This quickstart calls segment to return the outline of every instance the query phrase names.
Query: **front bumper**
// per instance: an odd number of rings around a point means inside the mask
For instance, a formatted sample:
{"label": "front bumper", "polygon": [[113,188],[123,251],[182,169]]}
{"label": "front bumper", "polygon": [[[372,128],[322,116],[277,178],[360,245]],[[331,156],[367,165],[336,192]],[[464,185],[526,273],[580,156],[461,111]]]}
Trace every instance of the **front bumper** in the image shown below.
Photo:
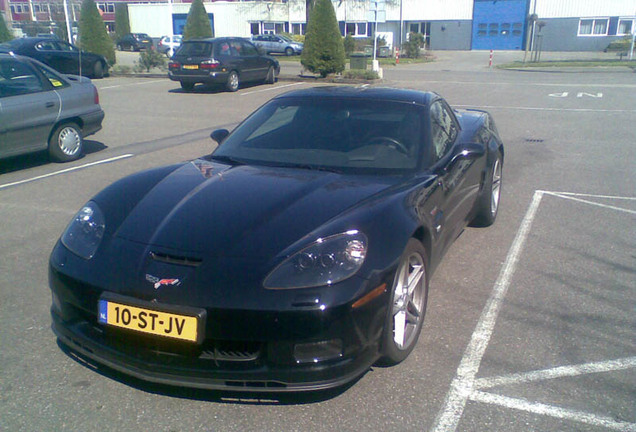
{"label": "front bumper", "polygon": [[[381,336],[386,313],[387,295],[378,297],[364,306],[354,310],[350,303],[326,309],[304,308],[298,311],[273,311],[221,310],[207,309],[206,338],[201,344],[185,343],[145,335],[100,324],[97,319],[97,302],[104,291],[70,278],[50,267],[49,278],[53,295],[52,318],[52,329],[61,342],[88,359],[144,381],[177,386],[203,389],[258,392],[296,392],[322,390],[339,387],[359,377],[379,358]],[[297,361],[296,346],[332,340],[342,341],[342,354],[322,361]]]}

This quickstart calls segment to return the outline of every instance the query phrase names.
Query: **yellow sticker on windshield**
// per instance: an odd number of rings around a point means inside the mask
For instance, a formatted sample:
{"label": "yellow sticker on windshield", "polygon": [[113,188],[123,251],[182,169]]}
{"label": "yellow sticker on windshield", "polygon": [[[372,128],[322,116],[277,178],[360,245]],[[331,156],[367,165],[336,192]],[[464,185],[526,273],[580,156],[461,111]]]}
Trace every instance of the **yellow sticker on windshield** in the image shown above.
{"label": "yellow sticker on windshield", "polygon": [[50,78],[49,80],[51,84],[55,87],[59,87],[63,86],[63,83],[60,81],[59,80]]}

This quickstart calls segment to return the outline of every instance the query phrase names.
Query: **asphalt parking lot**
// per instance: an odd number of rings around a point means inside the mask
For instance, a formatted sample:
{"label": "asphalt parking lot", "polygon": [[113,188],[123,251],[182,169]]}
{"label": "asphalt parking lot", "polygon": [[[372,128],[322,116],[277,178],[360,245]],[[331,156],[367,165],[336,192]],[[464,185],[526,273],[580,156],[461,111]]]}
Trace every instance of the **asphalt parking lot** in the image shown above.
{"label": "asphalt parking lot", "polygon": [[280,81],[272,86],[246,87],[233,94],[201,89],[188,95],[167,79],[110,78],[95,81],[106,116],[103,130],[88,139],[86,157],[70,164],[52,164],[39,154],[0,162],[0,414],[0,431],[148,430],[163,431],[324,431],[328,430],[443,431],[636,431],[636,274],[636,177],[634,147],[636,132],[636,74],[623,72],[555,73],[489,70],[475,52],[474,61],[445,59],[432,65],[407,65],[385,69],[385,85],[437,91],[457,108],[485,108],[493,114],[506,147],[503,193],[498,221],[487,229],[467,229],[451,248],[432,280],[427,317],[418,345],[406,362],[391,368],[374,367],[350,387],[325,394],[280,397],[192,391],[149,385],[83,363],[60,349],[50,329],[47,259],[54,243],[74,213],[96,192],[119,178],[142,169],[190,159],[214,149],[208,133],[219,127],[230,128],[275,94],[315,83]]}

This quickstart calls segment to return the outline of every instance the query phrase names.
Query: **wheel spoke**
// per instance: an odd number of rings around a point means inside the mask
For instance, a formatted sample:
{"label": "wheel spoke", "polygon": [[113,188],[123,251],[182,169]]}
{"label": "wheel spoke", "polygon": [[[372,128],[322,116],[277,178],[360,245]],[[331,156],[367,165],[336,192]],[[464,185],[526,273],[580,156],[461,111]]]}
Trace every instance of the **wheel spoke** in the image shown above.
{"label": "wheel spoke", "polygon": [[401,348],[404,344],[405,340],[406,320],[406,314],[403,310],[394,316],[394,340],[396,344]]}
{"label": "wheel spoke", "polygon": [[414,302],[410,301],[409,301],[406,308],[406,314],[407,322],[410,324],[415,324],[419,321],[420,317],[420,312],[418,308]]}
{"label": "wheel spoke", "polygon": [[412,295],[415,290],[420,282],[424,273],[422,264],[413,265],[413,271],[409,274],[408,279],[408,295]]}

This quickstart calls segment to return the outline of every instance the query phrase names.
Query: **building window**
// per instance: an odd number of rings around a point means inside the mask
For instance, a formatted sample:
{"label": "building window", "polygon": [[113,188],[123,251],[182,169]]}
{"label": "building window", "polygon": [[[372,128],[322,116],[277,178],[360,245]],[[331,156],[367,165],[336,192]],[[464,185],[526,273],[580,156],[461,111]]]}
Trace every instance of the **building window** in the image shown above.
{"label": "building window", "polygon": [[608,32],[608,18],[595,18],[593,19],[581,19],[579,25],[578,36],[606,36]]}
{"label": "building window", "polygon": [[620,19],[618,24],[617,35],[631,35],[634,28],[634,20],[630,19]]}
{"label": "building window", "polygon": [[260,23],[256,22],[252,22],[254,23],[250,23],[250,31],[251,35],[256,35],[260,34]]}
{"label": "building window", "polygon": [[346,22],[345,32],[347,35],[358,36],[366,36],[367,34],[367,23],[360,23],[348,22],[347,24]]}
{"label": "building window", "polygon": [[274,23],[270,22],[264,22],[263,25],[263,34],[276,34],[285,33],[287,30],[287,23],[282,23],[278,22]]}
{"label": "building window", "polygon": [[306,33],[306,24],[304,23],[292,23],[292,34],[301,35],[307,34]]}

